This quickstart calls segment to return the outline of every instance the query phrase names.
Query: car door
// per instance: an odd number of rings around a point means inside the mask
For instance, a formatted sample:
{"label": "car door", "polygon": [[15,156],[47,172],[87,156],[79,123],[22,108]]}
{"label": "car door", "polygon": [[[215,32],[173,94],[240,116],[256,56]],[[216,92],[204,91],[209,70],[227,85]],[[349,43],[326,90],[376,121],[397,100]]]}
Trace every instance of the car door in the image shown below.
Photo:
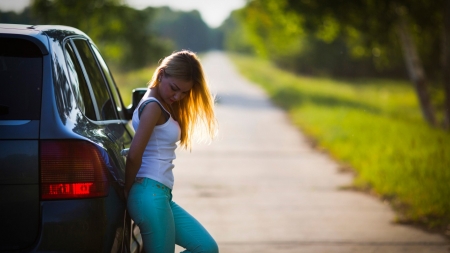
{"label": "car door", "polygon": [[[122,102],[121,97],[113,78],[112,74],[109,69],[95,45],[91,44],[92,51],[93,51],[102,70],[103,74],[108,86],[112,96],[113,101],[116,107],[119,118],[121,122],[119,123],[127,130],[122,133],[117,131],[118,130],[110,125],[111,135],[114,138],[120,139],[123,149],[127,149],[130,147],[131,143],[132,136],[134,136],[134,131],[126,119],[124,106]],[[131,252],[140,251],[140,248],[142,248],[142,241],[139,229],[129,217],[126,219],[131,222],[125,225],[129,227],[130,234],[127,234],[126,236],[129,243]],[[126,161],[125,156],[122,156],[122,158]],[[125,172],[123,170],[123,175]]]}
{"label": "car door", "polygon": [[110,72],[100,54],[93,44],[87,39],[80,37],[73,37],[65,44],[66,54],[70,56],[68,65],[72,65],[75,70],[78,79],[84,79],[85,84],[80,85],[78,92],[79,98],[84,106],[80,108],[86,117],[96,126],[93,130],[91,125],[88,130],[80,124],[78,132],[105,148],[105,155],[108,161],[115,193],[120,197],[120,203],[116,203],[112,210],[123,210],[122,218],[116,214],[112,214],[113,219],[121,218],[121,226],[118,225],[118,220],[113,221],[111,226],[116,229],[115,234],[113,251],[124,251],[131,252],[140,251],[139,237],[132,236],[130,219],[126,217],[126,204],[123,195],[123,186],[125,175],[125,159],[121,154],[122,150],[130,146],[133,134],[124,117],[123,106],[120,100],[120,96],[115,86]]}

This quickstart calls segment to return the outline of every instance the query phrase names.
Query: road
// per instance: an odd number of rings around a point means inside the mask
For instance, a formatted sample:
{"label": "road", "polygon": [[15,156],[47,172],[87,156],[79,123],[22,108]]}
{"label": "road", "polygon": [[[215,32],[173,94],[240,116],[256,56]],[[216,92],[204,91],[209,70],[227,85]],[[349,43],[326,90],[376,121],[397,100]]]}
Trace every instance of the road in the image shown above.
{"label": "road", "polygon": [[[342,190],[342,186],[351,185],[352,174],[339,172],[339,165],[325,154],[310,147],[305,137],[293,125],[284,111],[273,105],[262,90],[239,75],[228,58],[222,53],[212,52],[202,59],[213,92],[217,94],[218,102],[216,109],[220,130],[218,138],[210,144],[195,144],[191,152],[177,151],[175,174],[174,200],[197,218],[210,232],[218,243],[221,253],[273,252],[292,253],[313,252],[340,253],[411,252],[450,253],[448,241],[442,236],[428,233],[412,227],[394,223],[395,214],[387,204],[368,194],[347,190]],[[182,250],[177,246],[177,253]]]}

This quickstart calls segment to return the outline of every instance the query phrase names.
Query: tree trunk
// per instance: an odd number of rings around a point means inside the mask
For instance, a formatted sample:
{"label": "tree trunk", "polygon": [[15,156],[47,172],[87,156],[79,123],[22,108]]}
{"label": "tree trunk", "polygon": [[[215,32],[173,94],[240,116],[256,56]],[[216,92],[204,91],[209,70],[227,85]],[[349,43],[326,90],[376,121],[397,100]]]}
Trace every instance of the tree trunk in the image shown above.
{"label": "tree trunk", "polygon": [[443,9],[444,26],[443,33],[443,43],[442,47],[443,59],[442,69],[443,75],[443,83],[446,99],[445,97],[444,112],[444,116],[443,127],[448,130],[450,127],[450,49],[449,45],[450,41],[450,1],[445,1],[445,5]]}
{"label": "tree trunk", "polygon": [[397,31],[399,36],[400,42],[402,48],[405,61],[409,76],[415,87],[419,100],[423,116],[428,123],[433,126],[436,126],[436,121],[433,107],[432,107],[427,87],[426,79],[422,64],[419,57],[416,46],[413,40],[412,35],[409,29],[408,22],[406,15],[406,9],[399,7],[397,11],[399,15],[399,20],[397,26]]}

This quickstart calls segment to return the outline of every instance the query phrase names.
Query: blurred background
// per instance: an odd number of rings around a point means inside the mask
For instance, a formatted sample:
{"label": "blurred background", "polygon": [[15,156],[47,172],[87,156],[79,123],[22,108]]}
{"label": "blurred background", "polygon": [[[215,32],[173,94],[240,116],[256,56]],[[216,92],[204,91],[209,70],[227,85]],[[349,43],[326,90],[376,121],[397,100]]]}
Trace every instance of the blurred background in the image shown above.
{"label": "blurred background", "polygon": [[[355,188],[371,192],[390,202],[399,214],[399,222],[418,224],[426,228],[445,231],[450,223],[450,8],[448,1],[404,0],[229,0],[225,1],[89,0],[1,0],[0,5],[0,23],[43,24],[58,24],[76,27],[88,34],[95,42],[113,70],[118,87],[126,94],[135,87],[144,87],[149,79],[158,60],[175,50],[189,49],[202,55],[215,49],[226,52],[243,75],[264,88],[276,104],[287,110],[292,120],[300,129],[314,140],[314,145],[324,149],[344,165],[343,169],[355,172]],[[129,98],[124,97],[125,103],[129,104]]]}

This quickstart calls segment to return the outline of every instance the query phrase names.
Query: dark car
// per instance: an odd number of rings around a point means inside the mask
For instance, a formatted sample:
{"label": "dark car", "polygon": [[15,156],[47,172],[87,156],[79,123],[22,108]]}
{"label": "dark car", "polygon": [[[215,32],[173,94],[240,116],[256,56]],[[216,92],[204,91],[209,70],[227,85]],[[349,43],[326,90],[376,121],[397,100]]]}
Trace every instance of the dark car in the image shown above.
{"label": "dark car", "polygon": [[74,28],[62,26],[35,26],[0,24],[0,240],[0,252],[140,252],[142,243],[138,229],[127,215],[123,188],[125,165],[125,158],[120,152],[130,146],[134,133],[128,124],[133,108],[124,106],[110,71],[95,45],[86,34]]}

